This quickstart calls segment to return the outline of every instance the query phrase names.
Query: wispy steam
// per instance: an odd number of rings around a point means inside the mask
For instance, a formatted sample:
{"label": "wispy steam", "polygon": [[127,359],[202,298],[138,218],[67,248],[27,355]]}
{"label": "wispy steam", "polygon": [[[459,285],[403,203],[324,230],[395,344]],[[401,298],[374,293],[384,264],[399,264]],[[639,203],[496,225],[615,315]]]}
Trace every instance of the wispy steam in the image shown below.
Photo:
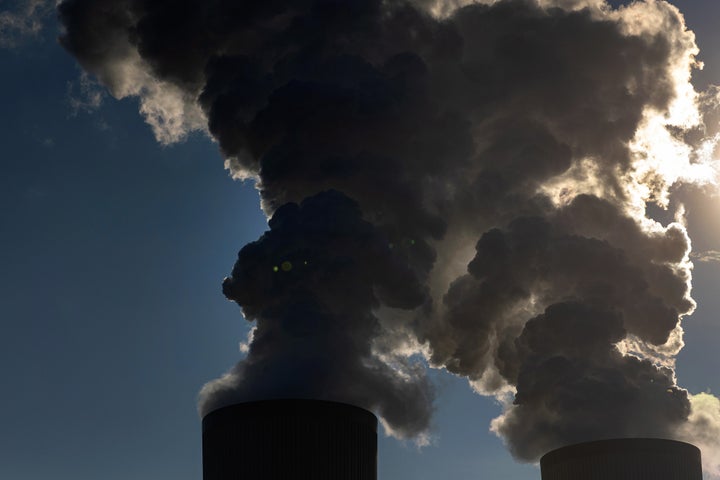
{"label": "wispy steam", "polygon": [[[427,430],[434,397],[416,355],[423,355],[430,365],[468,378],[475,391],[510,401],[491,425],[518,458],[529,461],[562,444],[605,437],[635,435],[679,437],[708,444],[698,425],[720,424],[714,401],[691,396],[676,383],[673,358],[683,346],[681,318],[692,313],[690,243],[670,190],[676,184],[713,182],[718,96],[711,90],[699,96],[689,82],[698,49],[677,8],[663,1],[640,1],[615,10],[602,0],[505,0],[476,2],[429,0],[294,0],[257,2],[114,0],[67,0],[58,7],[65,30],[60,42],[117,97],[138,96],[143,114],[161,142],[174,142],[197,129],[213,135],[234,177],[256,179],[271,230],[243,249],[223,291],[257,327],[245,358],[230,373],[202,389],[203,412],[233,401],[263,397],[296,396],[338,399],[374,408],[397,436],[416,436]],[[645,214],[650,206],[676,209],[677,222],[662,224]]]}
{"label": "wispy steam", "polygon": [[[43,28],[43,24],[49,13],[53,11],[49,0],[19,0],[16,2],[9,1],[0,3],[0,48],[13,48],[22,43],[25,39],[37,36]],[[11,8],[7,8],[10,3],[14,3]]]}
{"label": "wispy steam", "polygon": [[715,262],[720,262],[720,251],[712,250],[707,251],[698,252],[691,255],[691,258],[699,262],[708,262],[706,263]]}

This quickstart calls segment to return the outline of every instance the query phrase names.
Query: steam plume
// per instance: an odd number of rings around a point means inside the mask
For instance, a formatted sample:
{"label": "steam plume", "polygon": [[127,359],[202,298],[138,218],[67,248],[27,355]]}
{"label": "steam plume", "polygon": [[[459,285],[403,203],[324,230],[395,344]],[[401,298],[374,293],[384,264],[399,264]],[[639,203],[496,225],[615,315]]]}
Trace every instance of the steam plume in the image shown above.
{"label": "steam plume", "polygon": [[[58,8],[65,30],[60,42],[117,97],[139,96],[141,111],[161,142],[173,142],[198,129],[215,138],[233,177],[255,179],[271,230],[243,249],[223,291],[257,327],[247,356],[229,374],[202,389],[202,412],[239,399],[273,396],[308,396],[348,401],[379,410],[390,430],[400,436],[421,435],[428,427],[434,397],[414,354],[422,353],[431,365],[468,378],[477,392],[512,400],[492,425],[516,457],[529,461],[562,444],[610,436],[641,435],[697,438],[699,426],[720,416],[702,413],[714,404],[677,386],[673,358],[683,346],[681,317],[692,313],[690,243],[670,190],[674,185],[715,181],[711,155],[716,131],[704,124],[715,94],[697,95],[689,81],[698,48],[679,11],[667,2],[648,0],[615,9],[602,0],[508,0],[475,2],[432,0],[274,0],[265,2],[112,0],[65,0]],[[645,213],[656,207],[675,209],[676,222],[659,223]]]}
{"label": "steam plume", "polygon": [[428,384],[404,376],[372,354],[372,339],[378,335],[379,324],[372,311],[380,302],[396,308],[411,309],[423,303],[426,295],[422,285],[399,253],[389,247],[386,237],[371,224],[362,220],[358,205],[341,193],[329,191],[305,199],[300,205],[289,203],[276,210],[269,223],[270,229],[259,240],[243,247],[231,276],[223,284],[224,295],[240,304],[247,319],[257,321],[247,358],[224,378],[208,385],[204,390],[205,399],[204,410],[209,410],[239,401],[291,395],[314,398],[321,397],[371,406],[378,410],[385,420],[406,435],[420,435],[426,429],[429,416]]}

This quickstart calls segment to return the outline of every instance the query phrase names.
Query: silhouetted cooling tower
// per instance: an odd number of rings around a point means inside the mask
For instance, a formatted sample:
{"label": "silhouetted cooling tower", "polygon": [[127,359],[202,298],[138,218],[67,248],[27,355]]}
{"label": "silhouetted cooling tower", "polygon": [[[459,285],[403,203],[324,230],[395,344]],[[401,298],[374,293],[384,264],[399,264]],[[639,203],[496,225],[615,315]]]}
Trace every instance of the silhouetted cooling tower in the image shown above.
{"label": "silhouetted cooling tower", "polygon": [[628,438],[624,439],[603,440],[567,446],[547,453],[541,459],[542,480],[702,480],[701,455],[698,448],[690,444],[677,441],[661,439]]}
{"label": "silhouetted cooling tower", "polygon": [[310,400],[268,400],[237,404],[216,410],[205,416],[202,422],[203,436],[203,480],[377,480],[377,419],[372,413],[356,406],[333,402]]}

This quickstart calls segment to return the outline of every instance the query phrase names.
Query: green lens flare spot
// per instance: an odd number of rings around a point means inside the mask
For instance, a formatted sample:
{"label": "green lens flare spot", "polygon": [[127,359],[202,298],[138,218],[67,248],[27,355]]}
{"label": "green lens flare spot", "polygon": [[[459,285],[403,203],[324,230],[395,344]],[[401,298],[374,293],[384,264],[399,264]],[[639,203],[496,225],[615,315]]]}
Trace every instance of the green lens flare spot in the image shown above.
{"label": "green lens flare spot", "polygon": [[279,271],[279,267],[276,265],[277,266],[273,266],[273,272],[277,272]]}
{"label": "green lens flare spot", "polygon": [[287,261],[283,261],[281,265],[281,269],[285,272],[287,272],[291,270],[292,269],[292,265],[291,262]]}

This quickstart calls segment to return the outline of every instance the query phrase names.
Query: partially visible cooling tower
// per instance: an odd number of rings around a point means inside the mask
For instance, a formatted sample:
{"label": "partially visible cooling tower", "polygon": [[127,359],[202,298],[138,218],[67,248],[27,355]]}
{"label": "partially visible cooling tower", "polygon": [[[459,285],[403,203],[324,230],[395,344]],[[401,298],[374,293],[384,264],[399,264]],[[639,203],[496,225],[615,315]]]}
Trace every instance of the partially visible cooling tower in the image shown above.
{"label": "partially visible cooling tower", "polygon": [[213,411],[203,418],[203,479],[209,480],[377,480],[377,418],[370,412],[349,404],[312,400],[267,400],[233,405]]}
{"label": "partially visible cooling tower", "polygon": [[690,444],[677,441],[661,439],[625,438],[584,443],[563,447],[548,453],[541,458],[542,480],[702,480],[701,455],[698,448]]}

